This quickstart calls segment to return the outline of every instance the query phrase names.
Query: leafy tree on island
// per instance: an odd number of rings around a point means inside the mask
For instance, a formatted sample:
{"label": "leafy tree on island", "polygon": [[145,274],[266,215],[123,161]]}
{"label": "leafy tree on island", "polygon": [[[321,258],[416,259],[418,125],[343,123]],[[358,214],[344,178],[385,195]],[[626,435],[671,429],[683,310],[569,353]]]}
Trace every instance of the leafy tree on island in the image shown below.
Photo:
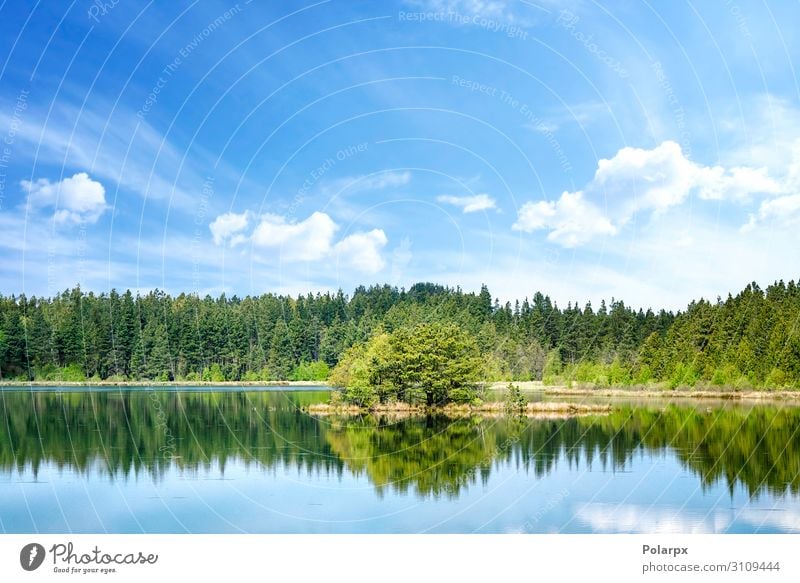
{"label": "leafy tree on island", "polygon": [[330,382],[343,389],[345,399],[361,406],[369,406],[377,402],[398,401],[412,403],[424,402],[428,406],[441,405],[453,402],[465,403],[476,399],[483,374],[483,364],[477,342],[455,324],[423,323],[413,327],[401,328],[390,334],[382,333],[376,334],[367,343],[351,348],[333,371]]}

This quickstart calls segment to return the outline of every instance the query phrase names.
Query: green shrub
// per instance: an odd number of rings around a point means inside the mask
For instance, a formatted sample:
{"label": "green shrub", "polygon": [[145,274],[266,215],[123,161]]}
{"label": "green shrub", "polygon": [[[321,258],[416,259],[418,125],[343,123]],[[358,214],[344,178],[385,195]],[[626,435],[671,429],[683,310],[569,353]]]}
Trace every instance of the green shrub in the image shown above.
{"label": "green shrub", "polygon": [[504,404],[506,412],[511,413],[520,413],[527,407],[527,400],[522,394],[519,386],[509,383],[504,396]]}
{"label": "green shrub", "polygon": [[452,389],[449,393],[449,397],[452,402],[460,404],[467,404],[473,402],[477,397],[475,389],[464,387]]}
{"label": "green shrub", "polygon": [[34,380],[43,380],[50,381],[61,380],[61,369],[53,364],[48,364],[34,369]]}
{"label": "green shrub", "polygon": [[562,383],[562,379],[558,376],[550,374],[551,375],[543,375],[542,382],[544,386],[553,386],[558,385]]}
{"label": "green shrub", "polygon": [[368,408],[374,405],[378,402],[378,396],[375,390],[371,387],[367,385],[358,384],[344,389],[343,395],[346,401],[358,406]]}
{"label": "green shrub", "polygon": [[609,384],[614,385],[630,385],[632,381],[631,372],[630,368],[622,364],[619,358],[615,358],[613,362],[607,367],[607,372]]}
{"label": "green shrub", "polygon": [[788,378],[786,374],[783,370],[774,367],[765,380],[765,388],[771,389],[774,388],[781,388],[786,386]]}
{"label": "green shrub", "polygon": [[653,378],[653,374],[651,369],[648,365],[644,365],[640,368],[636,378],[636,383],[641,384],[646,384],[650,382]]}
{"label": "green shrub", "polygon": [[330,373],[329,365],[324,361],[318,360],[319,361],[307,362],[302,362],[294,368],[289,378],[294,381],[326,381]]}
{"label": "green shrub", "polygon": [[257,370],[249,370],[242,376],[241,380],[248,382],[258,382],[267,381],[271,380],[270,375],[270,370],[266,367],[261,368],[263,369]]}
{"label": "green shrub", "polygon": [[66,382],[83,382],[87,380],[84,372],[78,364],[71,364],[60,370],[60,378],[54,379]]}
{"label": "green shrub", "polygon": [[203,370],[202,377],[203,382],[224,382],[225,378],[220,366],[218,363],[213,363],[211,367],[207,367]]}
{"label": "green shrub", "polygon": [[697,373],[692,365],[686,365],[680,362],[675,368],[669,380],[669,387],[672,389],[682,386],[694,387],[698,380],[698,376]]}

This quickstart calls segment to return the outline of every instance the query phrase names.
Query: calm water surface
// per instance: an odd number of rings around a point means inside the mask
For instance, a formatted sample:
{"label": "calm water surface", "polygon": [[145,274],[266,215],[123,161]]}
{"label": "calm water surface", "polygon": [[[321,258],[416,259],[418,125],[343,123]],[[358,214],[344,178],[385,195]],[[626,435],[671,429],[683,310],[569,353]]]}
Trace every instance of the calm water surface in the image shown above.
{"label": "calm water surface", "polygon": [[301,408],[329,398],[322,390],[146,390],[0,390],[0,532],[204,532],[322,533],[687,532],[800,532],[800,409],[786,404],[737,405],[715,402],[617,401],[612,415],[565,419],[447,418],[311,417]]}

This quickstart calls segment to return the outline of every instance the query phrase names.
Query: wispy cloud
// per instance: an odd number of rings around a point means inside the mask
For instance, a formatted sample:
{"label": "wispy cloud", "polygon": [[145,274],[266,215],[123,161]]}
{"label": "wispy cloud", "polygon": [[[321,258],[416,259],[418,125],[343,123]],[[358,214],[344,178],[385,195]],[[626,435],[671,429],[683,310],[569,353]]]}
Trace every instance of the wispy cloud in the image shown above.
{"label": "wispy cloud", "polygon": [[[385,192],[387,196],[391,196],[394,189],[402,189],[411,183],[413,174],[409,171],[383,170],[369,174],[349,176],[327,180],[319,185],[318,194],[324,198],[328,198],[325,209],[341,221],[356,221],[362,224],[373,223],[386,218],[378,218],[379,213],[373,206],[377,199],[377,193]],[[366,199],[371,203],[369,207],[365,207],[363,203]]]}
{"label": "wispy cloud", "polygon": [[486,193],[469,196],[462,196],[442,195],[437,197],[437,201],[445,204],[449,204],[461,208],[463,213],[472,213],[496,208],[496,200]]}
{"label": "wispy cloud", "polygon": [[[67,169],[78,169],[104,180],[109,191],[115,190],[118,185],[149,199],[171,199],[171,204],[179,208],[194,208],[194,197],[191,193],[203,183],[202,174],[191,159],[185,160],[183,151],[168,140],[150,124],[138,118],[133,112],[120,108],[113,111],[110,105],[81,109],[60,102],[49,116],[33,107],[26,112],[23,124],[19,125],[16,135],[15,154],[29,159],[33,164],[43,163]],[[0,125],[10,124],[12,120],[7,113],[0,112]]]}
{"label": "wispy cloud", "polygon": [[336,196],[375,191],[404,186],[410,183],[412,174],[408,171],[381,171],[367,175],[359,175],[339,178],[327,181],[321,185],[320,190],[325,194],[329,196]]}
{"label": "wispy cloud", "polygon": [[608,103],[600,102],[596,102],[592,101],[567,105],[560,109],[549,113],[542,113],[540,117],[524,126],[525,127],[540,133],[552,133],[557,131],[566,125],[573,124],[580,127],[591,124],[602,117],[611,115],[612,111]]}

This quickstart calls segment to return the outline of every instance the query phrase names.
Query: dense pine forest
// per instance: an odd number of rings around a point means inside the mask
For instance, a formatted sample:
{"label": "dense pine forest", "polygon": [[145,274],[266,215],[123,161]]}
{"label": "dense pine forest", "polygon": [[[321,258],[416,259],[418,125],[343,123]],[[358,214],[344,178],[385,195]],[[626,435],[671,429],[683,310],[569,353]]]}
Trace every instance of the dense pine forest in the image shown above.
{"label": "dense pine forest", "polygon": [[673,387],[703,384],[730,387],[800,388],[800,285],[780,281],[762,290],[755,282],[736,295],[714,301],[698,300],[679,312],[633,310],[617,299],[597,306],[570,303],[560,308],[547,296],[537,292],[529,299],[501,305],[484,286],[478,294],[429,283],[416,284],[407,290],[389,286],[358,287],[351,297],[341,292],[293,297],[269,294],[256,297],[200,297],[188,293],[174,297],[157,290],[144,295],[115,292],[96,294],[75,288],[53,298],[0,296],[0,376],[6,381],[160,380],[209,381],[324,380],[348,349],[365,343],[377,334],[390,333],[422,323],[453,323],[478,344],[485,380],[544,380],[546,384],[574,381],[604,386],[663,382]]}

